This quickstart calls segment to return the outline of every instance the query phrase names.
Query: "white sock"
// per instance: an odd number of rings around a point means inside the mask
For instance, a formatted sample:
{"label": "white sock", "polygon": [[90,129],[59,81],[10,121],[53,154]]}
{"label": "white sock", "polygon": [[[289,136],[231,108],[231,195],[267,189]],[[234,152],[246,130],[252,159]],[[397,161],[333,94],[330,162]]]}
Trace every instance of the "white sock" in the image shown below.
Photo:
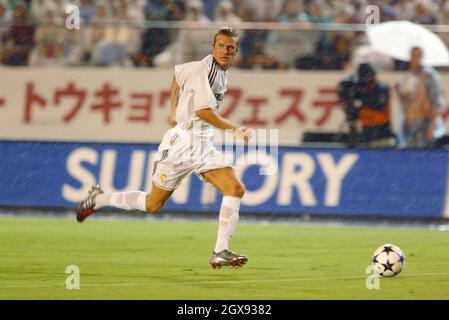
{"label": "white sock", "polygon": [[131,210],[135,209],[146,212],[146,199],[147,193],[139,191],[131,191],[129,192],[116,193],[108,194],[101,194],[96,197],[95,202],[95,210],[99,209],[106,206],[110,206],[126,210]]}
{"label": "white sock", "polygon": [[239,213],[241,198],[230,196],[224,196],[222,202],[219,215],[219,225],[217,239],[215,248],[214,252],[219,252],[223,250],[229,250],[229,241],[234,233],[239,220]]}

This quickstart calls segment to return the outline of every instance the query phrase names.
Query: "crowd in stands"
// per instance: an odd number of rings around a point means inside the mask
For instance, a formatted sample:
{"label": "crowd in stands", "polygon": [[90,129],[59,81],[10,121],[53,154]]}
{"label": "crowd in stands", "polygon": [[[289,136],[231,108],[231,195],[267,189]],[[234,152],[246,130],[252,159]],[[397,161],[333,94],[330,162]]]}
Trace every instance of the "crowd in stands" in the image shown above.
{"label": "crowd in stands", "polygon": [[[202,58],[210,52],[210,40],[215,28],[194,29],[190,28],[177,29],[166,26],[155,27],[145,23],[159,21],[189,21],[198,26],[207,26],[213,22],[238,28],[239,22],[302,22],[305,30],[241,30],[238,66],[242,68],[277,69],[295,68],[302,69],[342,69],[355,61],[369,57],[376,67],[395,68],[397,64],[385,57],[380,56],[370,50],[363,32],[347,31],[327,32],[307,28],[316,24],[343,23],[354,24],[367,22],[367,5],[376,5],[379,9],[380,21],[406,20],[422,24],[449,24],[449,0],[338,0],[167,0],[0,0],[0,56],[2,64],[14,66],[88,65],[95,66],[164,66]],[[69,15],[65,9],[68,4],[78,5],[81,19],[80,29],[68,30],[65,23]],[[446,34],[440,35],[449,44],[449,39]]]}

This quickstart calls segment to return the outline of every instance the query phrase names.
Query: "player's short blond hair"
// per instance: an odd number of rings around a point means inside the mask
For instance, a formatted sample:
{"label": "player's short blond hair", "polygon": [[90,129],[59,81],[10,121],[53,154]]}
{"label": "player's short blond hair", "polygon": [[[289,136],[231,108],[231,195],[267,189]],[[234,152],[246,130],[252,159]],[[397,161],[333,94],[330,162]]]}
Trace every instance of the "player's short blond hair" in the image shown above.
{"label": "player's short blond hair", "polygon": [[236,44],[238,48],[239,42],[239,35],[232,27],[226,26],[221,28],[215,33],[214,37],[214,41],[213,43],[215,44],[217,36],[220,35],[227,35],[225,36],[236,38],[237,40]]}

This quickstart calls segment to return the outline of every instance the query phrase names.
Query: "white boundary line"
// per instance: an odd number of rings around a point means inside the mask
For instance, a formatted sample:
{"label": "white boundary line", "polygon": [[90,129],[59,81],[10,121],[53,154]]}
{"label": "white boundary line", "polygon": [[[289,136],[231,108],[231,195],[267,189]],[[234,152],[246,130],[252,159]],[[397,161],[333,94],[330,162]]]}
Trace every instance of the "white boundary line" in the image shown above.
{"label": "white boundary line", "polygon": [[[337,278],[333,277],[313,278],[300,278],[278,279],[248,280],[215,281],[198,281],[176,282],[151,282],[151,279],[145,279],[149,282],[141,283],[143,282],[133,283],[127,282],[123,283],[111,282],[103,282],[95,284],[89,283],[81,284],[81,288],[102,286],[125,287],[131,287],[135,286],[137,287],[157,285],[176,285],[174,286],[183,285],[214,285],[219,284],[223,285],[230,284],[240,284],[244,283],[248,284],[255,283],[255,284],[262,283],[279,282],[306,281],[324,281],[335,280],[339,281],[362,279],[366,279],[367,275],[362,276],[357,276]],[[428,277],[449,276],[449,273],[427,273],[423,274],[401,274],[396,277],[403,278],[417,278]],[[65,289],[64,285],[42,284],[38,284],[36,285],[0,285],[1,288],[25,288],[48,287],[60,287]],[[381,277],[381,279],[387,279],[382,277]]]}
{"label": "white boundary line", "polygon": [[443,216],[445,218],[449,218],[449,167],[448,170],[446,177],[447,182],[446,187],[445,205],[444,207]]}

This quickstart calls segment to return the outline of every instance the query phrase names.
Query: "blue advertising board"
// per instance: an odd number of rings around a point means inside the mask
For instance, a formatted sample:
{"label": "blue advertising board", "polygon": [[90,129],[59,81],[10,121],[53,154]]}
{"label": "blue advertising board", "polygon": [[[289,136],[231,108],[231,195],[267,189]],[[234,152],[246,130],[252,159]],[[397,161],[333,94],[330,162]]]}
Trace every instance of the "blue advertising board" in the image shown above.
{"label": "blue advertising board", "polygon": [[[236,167],[236,173],[241,178],[247,189],[241,208],[241,213],[292,214],[382,216],[415,217],[428,217],[437,218],[445,215],[449,159],[447,151],[439,151],[313,148],[280,147],[274,156],[268,152],[262,156],[277,164],[277,171],[262,176],[259,164],[240,162]],[[2,141],[0,145],[0,207],[74,208],[85,197],[91,185],[100,184],[106,192],[116,192],[127,190],[150,190],[153,159],[158,146],[153,144],[68,143],[58,142],[24,142]],[[193,175],[185,180],[166,205],[165,211],[218,211],[222,198]]]}

